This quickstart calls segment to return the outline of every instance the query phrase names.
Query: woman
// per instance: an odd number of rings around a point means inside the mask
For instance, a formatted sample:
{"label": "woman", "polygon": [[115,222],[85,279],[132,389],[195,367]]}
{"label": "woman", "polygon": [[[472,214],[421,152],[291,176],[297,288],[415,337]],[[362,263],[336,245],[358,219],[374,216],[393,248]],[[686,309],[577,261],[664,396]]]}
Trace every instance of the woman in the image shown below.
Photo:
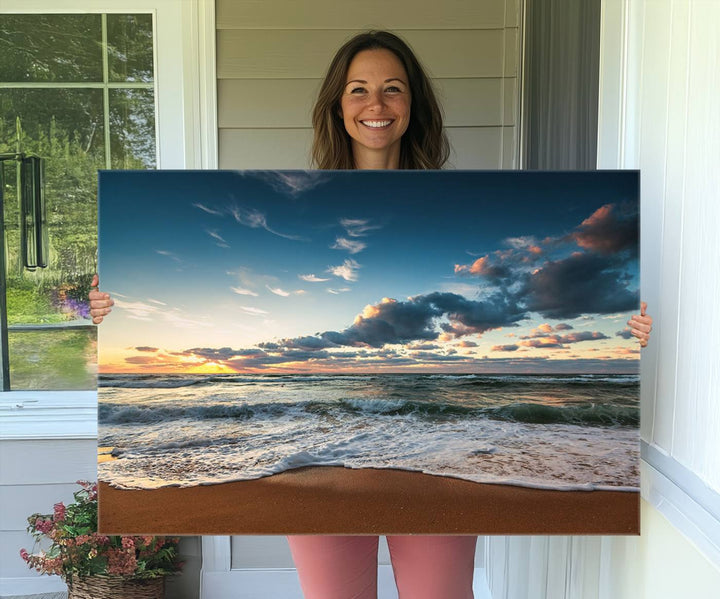
{"label": "woman", "polygon": [[[312,155],[314,166],[323,169],[440,169],[449,156],[448,143],[442,128],[442,116],[429,79],[409,47],[396,35],[381,31],[360,34],[348,41],[336,54],[324,79],[312,117],[314,136]],[[388,536],[388,543],[400,599],[469,599],[473,597],[472,584],[476,536]],[[306,599],[370,599],[376,596],[378,537],[358,536],[292,536],[289,542]],[[90,293],[92,322],[99,323],[109,313],[113,302],[108,294],[95,291]],[[652,320],[645,312],[644,302],[640,313],[628,323],[642,346],[646,346]]]}

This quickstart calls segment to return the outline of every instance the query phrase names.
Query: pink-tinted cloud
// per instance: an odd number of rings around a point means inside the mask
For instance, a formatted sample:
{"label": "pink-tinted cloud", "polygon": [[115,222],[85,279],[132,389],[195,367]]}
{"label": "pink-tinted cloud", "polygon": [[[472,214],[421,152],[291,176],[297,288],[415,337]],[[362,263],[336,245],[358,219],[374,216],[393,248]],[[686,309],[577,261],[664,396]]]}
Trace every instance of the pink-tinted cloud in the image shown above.
{"label": "pink-tinted cloud", "polygon": [[638,222],[638,216],[637,211],[624,210],[616,204],[606,204],[598,209],[589,217],[582,222],[571,236],[580,247],[604,254],[612,254],[628,249],[637,250]]}
{"label": "pink-tinted cloud", "polygon": [[457,347],[464,348],[473,348],[478,346],[479,345],[475,342],[467,340],[461,340],[457,345]]}
{"label": "pink-tinted cloud", "polygon": [[491,351],[508,352],[513,352],[518,350],[519,346],[516,344],[509,344],[507,345],[496,345],[491,348]]}

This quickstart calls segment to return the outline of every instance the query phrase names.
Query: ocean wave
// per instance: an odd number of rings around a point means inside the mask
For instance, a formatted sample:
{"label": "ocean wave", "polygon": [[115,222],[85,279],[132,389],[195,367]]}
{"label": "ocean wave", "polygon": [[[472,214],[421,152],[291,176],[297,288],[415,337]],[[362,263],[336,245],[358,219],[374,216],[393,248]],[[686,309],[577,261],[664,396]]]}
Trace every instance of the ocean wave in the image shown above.
{"label": "ocean wave", "polygon": [[515,403],[506,406],[484,409],[485,413],[489,418],[513,422],[517,422],[529,424],[570,424],[590,426],[639,426],[639,407],[593,404],[557,406],[552,406],[530,403]]}
{"label": "ocean wave", "polygon": [[523,376],[509,375],[506,376],[478,377],[472,380],[462,381],[461,385],[479,387],[485,386],[490,387],[525,385],[558,385],[574,387],[581,386],[594,386],[598,385],[627,386],[633,387],[639,385],[639,375],[556,375],[552,376],[546,375],[529,375]]}
{"label": "ocean wave", "polygon": [[138,388],[176,388],[197,385],[259,385],[282,386],[303,383],[312,386],[316,384],[360,381],[365,383],[378,382],[390,385],[410,383],[414,385],[426,384],[440,386],[446,382],[452,387],[468,385],[480,387],[485,386],[492,387],[514,385],[538,385],[557,384],[574,386],[603,384],[625,386],[639,385],[639,375],[605,375],[589,374],[567,375],[463,374],[404,374],[362,375],[337,374],[299,375],[202,375],[104,374],[99,377],[99,387]]}
{"label": "ocean wave", "polygon": [[99,406],[98,419],[101,424],[156,423],[181,419],[200,421],[217,419],[236,420],[257,420],[276,419],[291,416],[302,417],[351,418],[409,416],[421,419],[438,420],[457,418],[481,418],[531,424],[569,424],[591,426],[637,426],[639,422],[639,407],[593,403],[552,406],[529,402],[517,402],[497,407],[469,407],[451,403],[415,401],[391,398],[346,398],[339,400],[310,400],[302,402],[232,403],[227,402],[196,405],[163,404],[159,405],[145,404],[129,405],[102,401]]}
{"label": "ocean wave", "polygon": [[256,417],[280,416],[288,413],[291,406],[287,404],[269,404],[257,406],[251,406],[245,403],[235,405],[231,404],[215,404],[199,406],[178,406],[126,405],[101,402],[98,407],[98,422],[102,424],[129,424],[138,423],[149,424],[181,419],[204,420],[221,419],[246,420]]}

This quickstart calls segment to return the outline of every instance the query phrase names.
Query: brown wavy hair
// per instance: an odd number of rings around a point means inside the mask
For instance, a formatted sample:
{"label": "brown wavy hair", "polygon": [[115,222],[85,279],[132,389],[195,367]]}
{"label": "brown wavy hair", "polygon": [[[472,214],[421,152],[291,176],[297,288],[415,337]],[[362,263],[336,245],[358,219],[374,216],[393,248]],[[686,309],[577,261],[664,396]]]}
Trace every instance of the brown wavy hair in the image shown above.
{"label": "brown wavy hair", "polygon": [[331,62],[319,92],[312,114],[314,133],[312,148],[312,163],[318,169],[355,169],[350,137],[346,131],[341,115],[340,101],[346,82],[347,71],[352,60],[360,52],[366,50],[383,49],[391,51],[402,63],[408,76],[411,96],[410,124],[401,139],[400,169],[440,169],[449,157],[449,144],[442,125],[442,113],[429,78],[407,43],[394,34],[386,31],[370,31],[354,36],[339,49]]}

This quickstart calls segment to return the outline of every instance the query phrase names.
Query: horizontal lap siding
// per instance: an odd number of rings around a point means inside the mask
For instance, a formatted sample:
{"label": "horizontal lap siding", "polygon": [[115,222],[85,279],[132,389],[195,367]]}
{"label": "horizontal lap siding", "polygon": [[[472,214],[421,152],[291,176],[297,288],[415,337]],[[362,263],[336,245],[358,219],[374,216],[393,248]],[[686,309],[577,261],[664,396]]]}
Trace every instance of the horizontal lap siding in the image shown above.
{"label": "horizontal lap siding", "polygon": [[[425,2],[334,2],[322,0],[311,4],[286,1],[278,3],[220,0],[217,4],[217,49],[219,160],[220,169],[277,169],[308,168],[312,135],[310,115],[320,82],[336,49],[357,32],[372,28],[393,29],[410,43],[433,78],[444,110],[448,136],[453,146],[449,166],[455,168],[499,168],[516,166],[517,142],[519,50],[519,2],[512,0],[481,2],[452,1],[444,4]],[[382,15],[381,22],[371,15]]]}
{"label": "horizontal lap siding", "polygon": [[72,493],[80,488],[75,483],[80,479],[94,481],[96,477],[97,447],[96,440],[0,440],[0,506],[0,579],[31,577],[35,575],[19,557],[20,548],[33,549],[33,538],[26,532],[27,518],[32,513],[52,513],[54,504],[61,501],[68,503],[73,500]]}
{"label": "horizontal lap siding", "polygon": [[[217,39],[218,59],[217,74],[219,79],[240,78],[318,78],[323,76],[336,50],[358,31],[311,30],[220,30]],[[508,57],[512,65],[505,71],[504,58],[506,52],[514,52],[514,44],[506,42],[504,29],[491,30],[465,30],[429,31],[423,30],[395,31],[407,40],[431,75],[440,78],[460,78],[514,76],[516,72],[513,55]]]}
{"label": "horizontal lap siding", "polygon": [[360,28],[411,29],[474,29],[503,27],[505,23],[517,27],[519,17],[518,2],[503,0],[446,0],[442,2],[425,2],[374,0],[315,0],[311,3],[289,0],[282,2],[268,2],[261,0],[220,0],[217,4],[217,29],[356,29]]}

